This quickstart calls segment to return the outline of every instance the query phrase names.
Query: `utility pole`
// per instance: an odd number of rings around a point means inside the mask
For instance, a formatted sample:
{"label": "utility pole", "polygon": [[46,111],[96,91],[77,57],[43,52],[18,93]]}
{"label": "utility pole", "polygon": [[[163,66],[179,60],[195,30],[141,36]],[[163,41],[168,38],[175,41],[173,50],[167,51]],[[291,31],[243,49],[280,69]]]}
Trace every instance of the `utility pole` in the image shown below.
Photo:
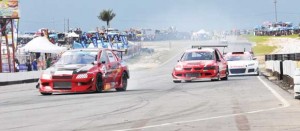
{"label": "utility pole", "polygon": [[64,33],[65,31],[66,25],[65,18],[64,19]]}
{"label": "utility pole", "polygon": [[55,30],[55,21],[53,17],[52,19],[53,29],[51,30]]}
{"label": "utility pole", "polygon": [[277,24],[277,0],[274,0],[274,4],[275,12],[275,21]]}
{"label": "utility pole", "polygon": [[69,17],[67,20],[67,31],[68,33],[70,29],[69,25],[70,23],[69,22]]}

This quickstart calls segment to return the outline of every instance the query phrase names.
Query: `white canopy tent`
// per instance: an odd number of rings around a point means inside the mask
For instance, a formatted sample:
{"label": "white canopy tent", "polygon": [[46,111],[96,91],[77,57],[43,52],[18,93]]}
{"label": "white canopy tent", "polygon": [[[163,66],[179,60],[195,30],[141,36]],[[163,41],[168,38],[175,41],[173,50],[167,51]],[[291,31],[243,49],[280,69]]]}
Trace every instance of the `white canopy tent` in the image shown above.
{"label": "white canopy tent", "polygon": [[64,47],[60,47],[53,44],[45,37],[38,37],[36,38],[35,38],[29,42],[23,47],[19,50],[26,52],[30,52],[43,53],[50,53],[57,54],[62,52],[66,50],[68,50]]}
{"label": "white canopy tent", "polygon": [[72,33],[68,33],[67,36],[67,37],[71,38],[69,37],[75,37],[76,38],[80,36],[74,32],[70,32]]}

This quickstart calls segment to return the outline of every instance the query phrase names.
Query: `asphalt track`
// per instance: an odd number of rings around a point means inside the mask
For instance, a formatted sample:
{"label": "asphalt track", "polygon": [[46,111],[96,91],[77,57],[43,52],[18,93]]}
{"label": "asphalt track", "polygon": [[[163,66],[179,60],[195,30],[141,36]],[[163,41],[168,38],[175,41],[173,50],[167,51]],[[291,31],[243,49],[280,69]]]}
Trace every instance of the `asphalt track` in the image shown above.
{"label": "asphalt track", "polygon": [[[129,131],[133,130],[160,131],[233,131],[270,131],[283,130],[296,131],[300,130],[300,104],[298,100],[294,100],[292,96],[275,85],[266,80],[263,76],[230,77],[228,81],[205,81],[176,84],[172,82],[171,73],[173,67],[180,55],[173,55],[177,57],[172,57],[157,68],[142,70],[131,71],[131,79],[129,79],[128,91],[124,92],[119,92],[111,91],[103,93],[71,94],[59,94],[48,96],[42,96],[35,88],[35,84],[24,84],[5,86],[0,87],[0,130],[6,131],[17,130],[70,131],[91,131]],[[247,43],[231,43],[230,46],[234,50],[242,49],[251,45]]]}

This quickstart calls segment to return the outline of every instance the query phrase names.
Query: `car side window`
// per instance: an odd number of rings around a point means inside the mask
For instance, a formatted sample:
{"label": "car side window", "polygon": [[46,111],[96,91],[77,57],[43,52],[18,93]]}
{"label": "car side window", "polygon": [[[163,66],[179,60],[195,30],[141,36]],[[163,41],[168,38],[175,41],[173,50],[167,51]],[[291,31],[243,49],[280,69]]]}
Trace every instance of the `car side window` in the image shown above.
{"label": "car side window", "polygon": [[106,53],[102,51],[100,59],[100,63],[101,62],[105,61],[106,64],[108,62]]}
{"label": "car side window", "polygon": [[108,58],[110,62],[115,62],[116,60],[116,59],[112,52],[108,51],[107,52]]}
{"label": "car side window", "polygon": [[220,57],[216,49],[215,52],[214,50],[215,56],[217,61],[220,60]]}
{"label": "car side window", "polygon": [[218,54],[220,59],[224,60],[224,59],[219,50],[217,50]]}

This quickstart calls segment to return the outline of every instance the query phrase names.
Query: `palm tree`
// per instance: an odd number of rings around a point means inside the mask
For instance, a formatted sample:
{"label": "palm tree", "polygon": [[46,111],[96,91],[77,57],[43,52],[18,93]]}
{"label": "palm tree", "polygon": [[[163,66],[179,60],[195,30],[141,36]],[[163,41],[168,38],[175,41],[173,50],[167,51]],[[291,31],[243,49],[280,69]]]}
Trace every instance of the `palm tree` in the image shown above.
{"label": "palm tree", "polygon": [[108,29],[110,25],[110,21],[116,16],[115,12],[114,14],[112,9],[107,9],[109,10],[102,10],[104,11],[100,12],[100,16],[99,14],[98,19],[106,22],[107,26]]}

